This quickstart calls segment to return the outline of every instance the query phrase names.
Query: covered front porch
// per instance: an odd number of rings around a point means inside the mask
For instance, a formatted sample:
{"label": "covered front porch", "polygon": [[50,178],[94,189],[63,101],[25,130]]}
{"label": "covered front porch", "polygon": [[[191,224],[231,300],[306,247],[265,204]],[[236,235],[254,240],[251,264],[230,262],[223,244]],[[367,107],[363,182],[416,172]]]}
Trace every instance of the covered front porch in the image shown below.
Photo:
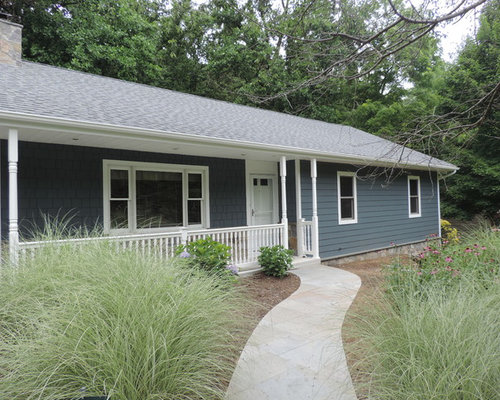
{"label": "covered front porch", "polygon": [[[231,247],[232,262],[244,274],[258,269],[257,259],[260,247],[279,245],[294,249],[296,262],[319,261],[319,249],[316,180],[316,160],[287,153],[253,146],[193,141],[157,135],[135,134],[109,127],[72,126],[44,124],[37,122],[11,125],[1,122],[0,137],[4,144],[2,171],[2,191],[9,194],[3,205],[3,238],[8,240],[8,257],[13,265],[32,255],[48,241],[36,241],[23,231],[23,221],[29,213],[55,214],[58,204],[64,205],[64,209],[91,210],[96,216],[91,222],[102,227],[102,235],[85,238],[74,238],[51,241],[55,245],[71,244],[78,245],[91,240],[109,240],[119,248],[132,249],[140,254],[151,254],[165,259],[173,256],[177,246],[208,236]],[[179,209],[178,216],[163,223],[145,225],[141,218],[139,184],[137,171],[146,171],[179,176]],[[58,202],[57,174],[51,178],[41,171],[47,168],[32,160],[50,151],[59,154],[51,159],[51,170],[94,169],[93,175],[80,182],[78,176],[61,181],[61,186],[68,186],[67,182],[86,188],[100,174],[101,183],[89,191],[99,194],[85,196],[80,188],[62,191]],[[310,178],[312,218],[308,221],[302,217],[302,201],[300,159],[310,162]],[[111,176],[114,171],[126,171],[128,191],[126,195],[116,197],[112,186],[117,183]],[[41,187],[50,185],[51,204],[34,192],[33,186]],[[81,152],[92,155],[92,162],[82,157],[80,164],[68,159],[77,158]],[[95,197],[100,197],[102,206],[91,208],[86,202],[97,203]],[[196,195],[196,184],[190,187],[200,175],[200,192]],[[71,191],[74,201],[67,199],[66,193]],[[74,150],[76,156],[61,157]],[[125,215],[127,223],[119,225],[116,221],[123,221]],[[150,207],[147,221],[152,221]],[[81,218],[82,225],[90,218]],[[233,173],[237,169],[243,169],[241,173]],[[67,168],[71,161],[73,167]]]}

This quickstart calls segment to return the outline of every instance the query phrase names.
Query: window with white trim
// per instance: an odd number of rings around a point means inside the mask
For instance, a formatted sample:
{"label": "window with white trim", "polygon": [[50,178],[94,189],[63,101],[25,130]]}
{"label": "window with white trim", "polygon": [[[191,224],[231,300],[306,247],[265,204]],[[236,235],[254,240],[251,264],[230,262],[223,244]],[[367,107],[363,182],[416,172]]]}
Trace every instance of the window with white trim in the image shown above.
{"label": "window with white trim", "polygon": [[356,175],[352,172],[339,172],[337,174],[337,186],[338,208],[339,224],[348,224],[357,223],[357,194]]}
{"label": "window with white trim", "polygon": [[421,217],[421,200],[420,181],[420,177],[416,176],[408,176],[408,196],[409,218]]}
{"label": "window with white trim", "polygon": [[180,227],[208,227],[208,167],[200,166],[148,163],[104,160],[104,227],[106,232],[117,233],[128,233],[156,231],[163,231]]}

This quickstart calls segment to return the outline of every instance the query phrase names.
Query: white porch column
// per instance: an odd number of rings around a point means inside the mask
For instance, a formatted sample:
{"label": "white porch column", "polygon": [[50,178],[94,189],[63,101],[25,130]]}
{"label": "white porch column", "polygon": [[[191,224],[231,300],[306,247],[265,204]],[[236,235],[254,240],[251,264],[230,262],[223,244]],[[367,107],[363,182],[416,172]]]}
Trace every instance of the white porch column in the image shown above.
{"label": "white porch column", "polygon": [[18,129],[9,129],[8,138],[8,162],[9,184],[9,254],[11,263],[17,264],[18,256],[18,245],[19,241],[18,224],[18,198],[17,185],[18,163]]}
{"label": "white porch column", "polygon": [[317,208],[317,187],[316,183],[317,177],[317,163],[316,159],[311,159],[311,169],[312,191],[312,220],[313,224],[312,231],[312,237],[313,257],[319,258],[319,228]]}
{"label": "white porch column", "polygon": [[281,221],[284,226],[283,239],[283,246],[288,249],[288,226],[287,211],[286,188],[286,157],[282,156],[280,160],[280,165],[281,187],[282,211],[282,221]]}
{"label": "white porch column", "polygon": [[295,176],[296,198],[296,217],[297,247],[297,254],[300,258],[304,255],[303,244],[303,237],[302,214],[301,189],[301,184],[300,159],[295,159]]}

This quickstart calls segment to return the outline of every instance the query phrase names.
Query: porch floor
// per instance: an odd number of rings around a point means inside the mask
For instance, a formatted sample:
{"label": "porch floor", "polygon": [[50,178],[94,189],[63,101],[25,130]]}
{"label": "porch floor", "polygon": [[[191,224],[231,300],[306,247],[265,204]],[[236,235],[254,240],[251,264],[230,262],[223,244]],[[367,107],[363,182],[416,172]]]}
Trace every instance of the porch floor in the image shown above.
{"label": "porch floor", "polygon": [[297,291],[270,311],[261,321],[250,337],[241,355],[226,394],[226,400],[285,400],[304,400],[308,399],[323,400],[355,400],[356,398],[347,366],[341,338],[341,329],[345,314],[362,283],[358,276],[343,270],[322,265],[318,262],[314,265],[303,265],[292,271],[301,278],[301,285]]}

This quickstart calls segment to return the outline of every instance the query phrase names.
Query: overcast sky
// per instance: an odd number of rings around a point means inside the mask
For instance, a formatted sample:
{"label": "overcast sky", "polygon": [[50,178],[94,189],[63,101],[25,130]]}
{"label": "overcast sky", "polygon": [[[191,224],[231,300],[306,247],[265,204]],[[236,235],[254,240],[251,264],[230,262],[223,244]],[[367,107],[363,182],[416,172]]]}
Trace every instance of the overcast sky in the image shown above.
{"label": "overcast sky", "polygon": [[[441,26],[437,31],[444,36],[441,39],[441,46],[443,50],[443,58],[447,61],[453,61],[461,48],[467,36],[473,36],[478,26],[478,19],[472,11],[463,18],[445,26]],[[480,14],[477,11],[477,16]]]}

